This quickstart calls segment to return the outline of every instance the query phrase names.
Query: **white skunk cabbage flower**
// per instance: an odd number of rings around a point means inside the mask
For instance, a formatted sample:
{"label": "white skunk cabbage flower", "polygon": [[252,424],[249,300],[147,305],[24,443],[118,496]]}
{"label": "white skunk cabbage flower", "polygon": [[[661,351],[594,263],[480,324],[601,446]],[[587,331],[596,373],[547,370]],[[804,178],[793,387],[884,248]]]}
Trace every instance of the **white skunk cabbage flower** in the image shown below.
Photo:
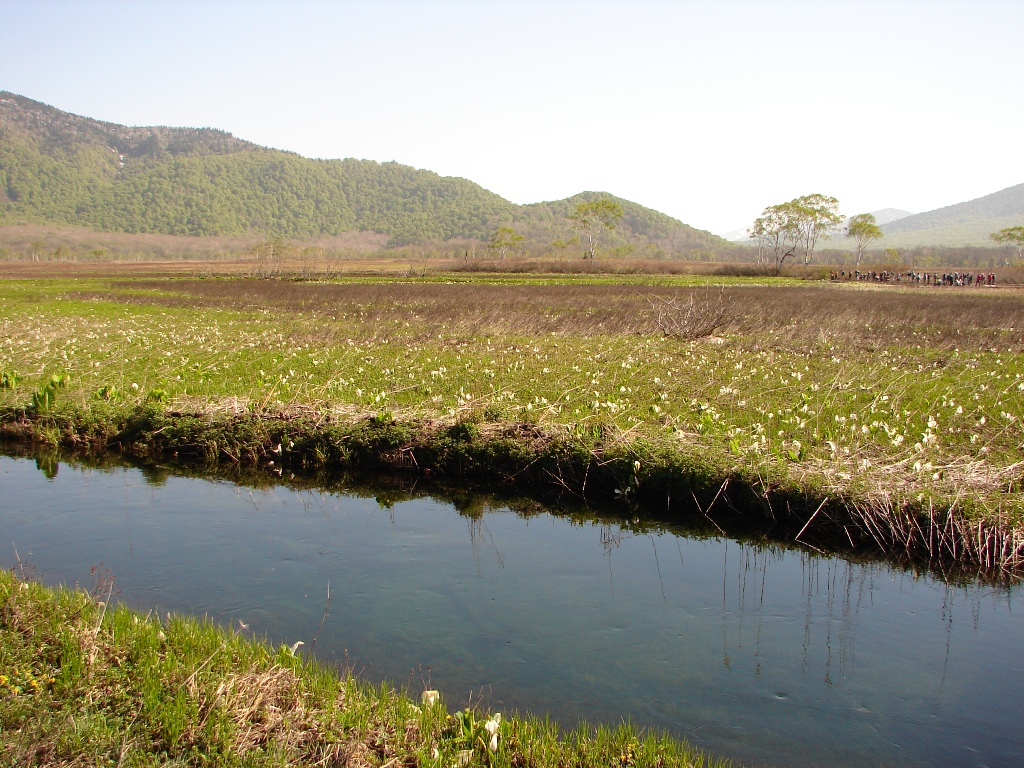
{"label": "white skunk cabbage flower", "polygon": [[490,735],[490,738],[488,746],[491,752],[496,752],[498,747],[498,733],[500,725],[501,716],[500,713],[496,713],[491,719],[485,722],[484,727],[485,731]]}

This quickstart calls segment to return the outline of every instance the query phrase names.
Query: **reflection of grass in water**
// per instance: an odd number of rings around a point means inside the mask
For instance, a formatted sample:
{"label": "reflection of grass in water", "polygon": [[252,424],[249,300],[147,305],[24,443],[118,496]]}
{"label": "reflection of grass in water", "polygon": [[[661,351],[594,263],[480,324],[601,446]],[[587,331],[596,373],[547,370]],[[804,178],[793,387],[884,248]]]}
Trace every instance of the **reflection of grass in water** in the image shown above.
{"label": "reflection of grass in water", "polygon": [[[390,472],[322,470],[283,478],[245,464],[196,465],[185,462],[154,463],[113,454],[66,453],[52,447],[0,442],[0,455],[31,458],[48,477],[56,476],[60,463],[109,472],[124,468],[138,469],[148,486],[163,487],[172,476],[229,482],[243,488],[265,491],[277,488],[328,499],[335,496],[372,499],[389,512],[399,504],[420,499],[431,499],[451,505],[459,515],[465,517],[471,545],[475,550],[493,550],[491,534],[483,527],[490,512],[511,512],[524,520],[549,515],[565,519],[576,525],[592,524],[599,526],[599,539],[608,557],[626,538],[666,534],[691,539],[716,539],[723,536],[722,531],[692,508],[687,515],[678,509],[670,513],[659,508],[623,509],[622,504],[586,502],[570,494],[552,494],[546,487],[534,488],[531,496],[526,488],[468,480],[452,483]],[[745,518],[729,523],[728,536],[755,551],[778,553],[788,550],[806,551],[788,538],[772,538],[772,526],[757,519]],[[866,552],[862,560],[869,563],[872,559]]]}
{"label": "reflection of grass in water", "polygon": [[[1024,371],[1018,297],[971,289],[876,290],[859,286],[762,286],[731,278],[723,297],[730,320],[712,340],[680,341],[657,335],[649,296],[686,303],[695,279],[658,278],[659,284],[603,278],[509,279],[497,284],[461,277],[459,283],[372,280],[321,284],[274,280],[37,281],[0,286],[5,335],[0,345],[0,371],[41,371],[0,392],[0,408],[26,404],[30,390],[52,373],[70,373],[72,382],[60,398],[102,422],[146,401],[200,414],[308,413],[317,421],[349,422],[371,414],[463,424],[491,420],[527,422],[547,434],[566,436],[587,450],[618,447],[642,462],[636,480],[651,481],[671,454],[715,479],[737,474],[762,490],[794,485],[817,496],[853,500],[877,512],[884,523],[908,505],[927,511],[955,504],[963,515],[1019,525]],[[450,434],[451,443],[471,442],[472,435]],[[623,476],[623,492],[635,479]],[[402,459],[415,468],[415,454]]]}
{"label": "reflection of grass in water", "polygon": [[104,603],[81,592],[53,590],[0,573],[0,602],[6,617],[0,639],[4,667],[0,675],[0,746],[12,764],[27,764],[45,755],[50,763],[148,765],[156,761],[227,765],[411,764],[416,765],[565,765],[569,759],[583,765],[716,765],[678,741],[625,726],[615,729],[583,727],[563,734],[552,724],[528,717],[490,717],[471,711],[453,718],[440,700],[415,705],[409,697],[384,685],[376,689],[347,673],[342,676],[297,655],[287,645],[276,649],[205,622],[178,617],[142,616],[122,607],[106,610]]}

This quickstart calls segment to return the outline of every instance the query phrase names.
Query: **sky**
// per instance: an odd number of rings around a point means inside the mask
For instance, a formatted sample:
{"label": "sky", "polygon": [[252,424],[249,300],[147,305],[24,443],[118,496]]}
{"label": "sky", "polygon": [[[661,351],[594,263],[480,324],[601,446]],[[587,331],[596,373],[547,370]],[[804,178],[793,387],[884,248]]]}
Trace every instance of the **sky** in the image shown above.
{"label": "sky", "polygon": [[311,2],[0,0],[0,88],[82,115],[129,125],[214,126],[256,143],[315,157],[394,161],[472,180],[517,204],[558,199],[586,190],[605,191],[662,211],[694,226],[720,233],[748,226],[765,207],[813,192],[836,196],[845,215],[891,207],[920,212],[978,197],[1024,182],[1024,45],[1024,3],[1020,0],[754,1],[398,0]]}

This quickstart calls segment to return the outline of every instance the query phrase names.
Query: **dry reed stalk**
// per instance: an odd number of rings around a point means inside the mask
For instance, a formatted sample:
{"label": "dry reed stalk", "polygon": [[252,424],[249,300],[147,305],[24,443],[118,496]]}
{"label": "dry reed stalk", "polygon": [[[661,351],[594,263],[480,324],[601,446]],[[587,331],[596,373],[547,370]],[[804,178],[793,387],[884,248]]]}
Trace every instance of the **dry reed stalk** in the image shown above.
{"label": "dry reed stalk", "polygon": [[240,757],[270,742],[273,737],[282,737],[292,747],[300,747],[314,735],[309,729],[299,680],[291,670],[276,665],[264,672],[228,675],[219,685],[212,699],[206,699],[193,685],[189,691],[199,700],[201,716],[196,726],[200,731],[214,707],[227,712],[234,727],[233,749]]}
{"label": "dry reed stalk", "polygon": [[892,497],[877,497],[868,502],[860,501],[849,504],[848,524],[875,543],[879,550],[892,554],[900,553],[912,559],[926,559],[930,564],[941,567],[947,561],[961,565],[975,565],[985,572],[1012,575],[1024,564],[1024,536],[1021,531],[1005,524],[969,520],[958,515],[953,505],[939,514],[930,503],[926,514],[918,512],[908,505],[896,503]]}

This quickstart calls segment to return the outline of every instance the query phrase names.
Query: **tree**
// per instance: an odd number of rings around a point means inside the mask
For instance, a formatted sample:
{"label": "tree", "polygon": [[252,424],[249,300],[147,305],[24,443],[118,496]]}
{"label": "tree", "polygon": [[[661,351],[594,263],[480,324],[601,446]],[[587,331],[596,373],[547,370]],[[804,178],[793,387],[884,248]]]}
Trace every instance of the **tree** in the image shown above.
{"label": "tree", "polygon": [[572,246],[579,245],[579,238],[575,236],[565,241],[561,239],[556,239],[552,244],[553,251],[559,259],[562,257],[566,249]]}
{"label": "tree", "polygon": [[500,259],[505,259],[508,251],[516,248],[520,242],[524,240],[524,236],[517,234],[514,228],[506,226],[502,226],[497,228],[487,246],[488,248],[497,251]]}
{"label": "tree", "polygon": [[838,212],[839,203],[836,198],[818,194],[797,197],[790,204],[796,208],[798,235],[797,242],[804,255],[804,265],[809,266],[818,238],[828,238],[843,219]]}
{"label": "tree", "polygon": [[799,234],[798,212],[793,203],[784,203],[770,206],[763,211],[762,216],[756,219],[748,233],[757,244],[758,252],[758,264],[769,264],[769,252],[775,273],[779,274],[786,259],[794,253],[797,247]]}
{"label": "tree", "polygon": [[606,198],[577,204],[568,215],[568,220],[572,228],[581,239],[585,237],[587,241],[587,251],[583,258],[595,258],[601,235],[615,229],[616,225],[623,215],[622,207],[617,203]]}
{"label": "tree", "polygon": [[758,243],[758,263],[768,264],[768,252],[771,252],[776,274],[780,272],[785,259],[794,254],[798,249],[803,253],[805,266],[809,264],[818,240],[829,236],[841,220],[838,210],[838,202],[835,198],[817,194],[812,194],[766,208],[748,231],[749,236]]}
{"label": "tree", "polygon": [[883,233],[877,223],[873,214],[865,213],[852,216],[849,220],[845,232],[846,237],[856,240],[857,246],[857,255],[856,264],[859,268],[866,247],[872,242],[883,237]]}
{"label": "tree", "polygon": [[1015,246],[1018,252],[1018,258],[1024,261],[1024,226],[1016,226],[1003,229],[997,232],[989,234],[991,239],[1000,244],[1009,244]]}

